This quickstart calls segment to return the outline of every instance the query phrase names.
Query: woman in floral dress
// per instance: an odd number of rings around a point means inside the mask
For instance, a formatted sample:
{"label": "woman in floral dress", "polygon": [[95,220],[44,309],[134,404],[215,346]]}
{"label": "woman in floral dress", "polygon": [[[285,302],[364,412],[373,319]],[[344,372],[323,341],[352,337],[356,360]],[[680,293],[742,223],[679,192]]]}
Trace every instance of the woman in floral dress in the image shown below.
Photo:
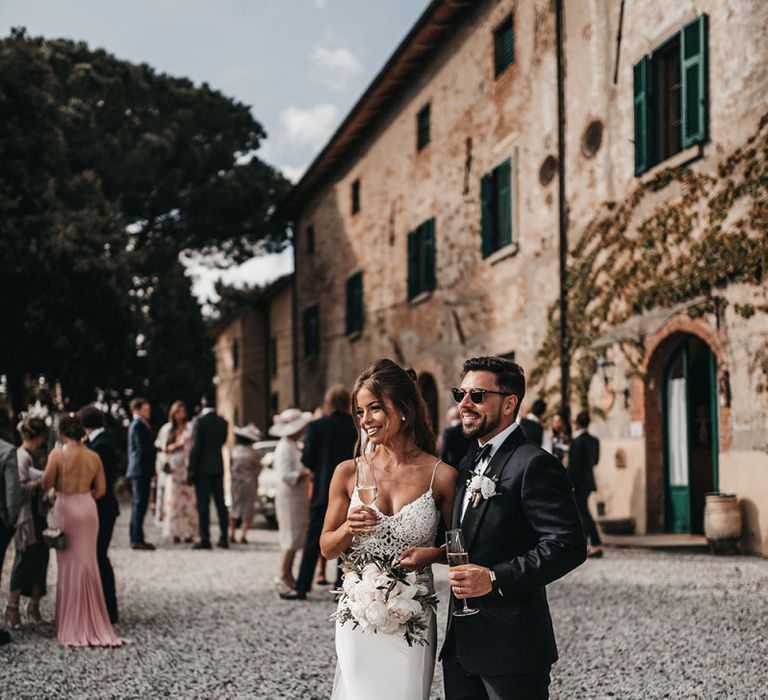
{"label": "woman in floral dress", "polygon": [[164,499],[165,518],[163,522],[163,537],[177,542],[192,542],[198,529],[198,518],[194,486],[186,484],[192,431],[188,421],[187,409],[183,401],[177,401],[172,404],[169,414],[169,423],[171,424],[165,449],[169,471],[165,486]]}

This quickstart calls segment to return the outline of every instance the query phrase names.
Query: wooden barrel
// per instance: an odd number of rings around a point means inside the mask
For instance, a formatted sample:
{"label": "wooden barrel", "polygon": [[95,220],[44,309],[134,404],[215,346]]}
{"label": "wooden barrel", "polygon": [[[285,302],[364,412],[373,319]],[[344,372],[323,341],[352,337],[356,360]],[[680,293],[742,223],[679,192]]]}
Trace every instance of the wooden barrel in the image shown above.
{"label": "wooden barrel", "polygon": [[704,516],[704,532],[713,553],[724,553],[736,551],[741,537],[742,522],[740,508],[735,494],[709,493],[706,497]]}

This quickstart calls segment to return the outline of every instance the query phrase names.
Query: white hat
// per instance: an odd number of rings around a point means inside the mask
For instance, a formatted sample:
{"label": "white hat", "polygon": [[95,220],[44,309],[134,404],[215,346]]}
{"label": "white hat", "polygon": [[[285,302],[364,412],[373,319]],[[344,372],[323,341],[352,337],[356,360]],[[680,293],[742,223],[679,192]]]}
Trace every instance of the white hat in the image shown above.
{"label": "white hat", "polygon": [[233,431],[236,436],[255,442],[256,442],[262,439],[262,433],[252,422],[246,426],[242,427],[234,427]]}
{"label": "white hat", "polygon": [[303,412],[295,408],[289,408],[274,416],[273,425],[269,428],[268,433],[273,436],[278,437],[290,436],[299,433],[307,424],[313,420],[313,414],[310,412]]}

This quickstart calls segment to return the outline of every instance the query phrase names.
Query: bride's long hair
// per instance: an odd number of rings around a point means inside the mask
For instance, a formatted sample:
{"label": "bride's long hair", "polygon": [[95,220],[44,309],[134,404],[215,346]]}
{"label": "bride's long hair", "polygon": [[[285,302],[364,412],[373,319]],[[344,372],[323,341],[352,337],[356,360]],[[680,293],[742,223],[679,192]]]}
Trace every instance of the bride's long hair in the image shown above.
{"label": "bride's long hair", "polygon": [[386,414],[384,397],[388,398],[396,409],[402,413],[405,418],[402,426],[402,430],[406,438],[421,450],[429,454],[435,454],[436,446],[436,438],[428,420],[428,411],[419,387],[416,374],[412,369],[405,370],[390,359],[379,359],[367,365],[362,371],[355,382],[352,394],[353,415],[358,431],[358,441],[355,454],[360,455],[360,424],[357,414],[357,395],[364,386],[377,398]]}

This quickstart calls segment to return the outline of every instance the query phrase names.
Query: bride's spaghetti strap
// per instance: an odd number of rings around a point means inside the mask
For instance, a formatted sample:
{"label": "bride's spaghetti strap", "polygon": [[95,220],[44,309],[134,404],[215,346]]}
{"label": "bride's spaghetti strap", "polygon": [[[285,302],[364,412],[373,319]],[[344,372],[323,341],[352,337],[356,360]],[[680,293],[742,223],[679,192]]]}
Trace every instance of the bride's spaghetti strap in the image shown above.
{"label": "bride's spaghetti strap", "polygon": [[443,461],[442,459],[438,459],[433,469],[433,470],[429,486],[428,493],[432,491],[434,481],[437,470],[439,466]]}

